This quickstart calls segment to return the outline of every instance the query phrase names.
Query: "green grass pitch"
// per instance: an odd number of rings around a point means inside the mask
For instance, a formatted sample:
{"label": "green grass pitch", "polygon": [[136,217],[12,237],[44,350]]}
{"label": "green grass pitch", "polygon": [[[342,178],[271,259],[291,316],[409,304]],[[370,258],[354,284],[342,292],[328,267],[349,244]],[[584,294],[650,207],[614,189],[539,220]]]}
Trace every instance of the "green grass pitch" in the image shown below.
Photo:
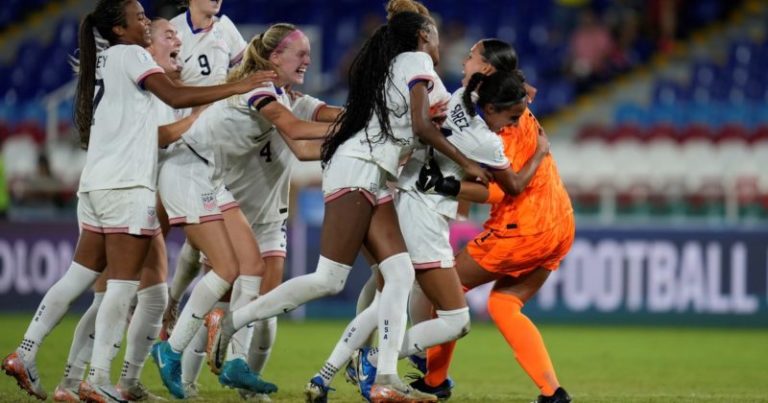
{"label": "green grass pitch", "polygon": [[[560,380],[578,402],[768,402],[768,330],[730,329],[694,329],[586,326],[540,326]],[[519,367],[506,343],[495,328],[488,324],[476,323],[470,334],[460,342],[451,373],[457,383],[452,402],[530,402],[539,392]],[[264,377],[277,383],[281,390],[272,396],[274,402],[301,402],[304,385],[323,363],[344,327],[343,322],[314,322],[298,323],[282,320],[279,325],[277,342]],[[66,318],[48,338],[40,350],[38,366],[44,385],[51,394],[62,373],[77,317]],[[3,355],[11,352],[20,341],[31,315],[2,315],[0,319],[0,351]],[[204,368],[201,379],[202,401],[241,402],[234,391],[219,387],[214,377]],[[1,376],[0,381],[0,403],[33,401],[19,390],[12,378]],[[345,383],[340,373],[335,382],[330,401],[357,402],[361,400],[352,386]],[[150,359],[144,370],[143,381],[155,392],[168,396],[159,380],[154,363]],[[117,379],[122,353],[114,364],[113,379]],[[404,364],[401,375],[410,370]]]}

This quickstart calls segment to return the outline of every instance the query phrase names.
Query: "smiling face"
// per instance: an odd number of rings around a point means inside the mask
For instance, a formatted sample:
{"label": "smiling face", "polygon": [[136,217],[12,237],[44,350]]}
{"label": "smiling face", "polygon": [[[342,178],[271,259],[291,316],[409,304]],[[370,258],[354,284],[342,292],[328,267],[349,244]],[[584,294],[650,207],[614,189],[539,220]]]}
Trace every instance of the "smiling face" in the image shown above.
{"label": "smiling face", "polygon": [[463,69],[464,77],[462,80],[462,86],[466,86],[473,74],[478,73],[489,75],[495,72],[496,70],[482,55],[485,50],[482,42],[477,42],[471,49],[463,64]]}
{"label": "smiling face", "polygon": [[190,0],[189,3],[190,8],[203,14],[204,15],[211,17],[219,14],[223,1],[224,0]]}
{"label": "smiling face", "polygon": [[113,31],[119,39],[119,43],[137,45],[144,47],[151,45],[150,22],[146,16],[142,6],[137,0],[132,0],[125,3],[125,12],[126,26],[113,26]]}
{"label": "smiling face", "polygon": [[165,19],[159,19],[152,22],[151,27],[151,32],[152,44],[148,49],[156,62],[164,69],[166,73],[173,73],[181,70],[181,65],[177,59],[182,44],[175,26]]}
{"label": "smiling face", "polygon": [[486,105],[483,109],[483,119],[492,131],[497,132],[506,126],[512,125],[512,126],[517,127],[520,118],[527,108],[527,96],[524,100],[513,105],[502,109],[499,109],[492,105]]}
{"label": "smiling face", "polygon": [[300,85],[304,83],[305,76],[307,69],[311,63],[311,49],[309,40],[304,34],[299,31],[293,31],[283,40],[287,41],[283,46],[281,43],[281,49],[274,51],[270,56],[270,61],[275,67],[278,77],[278,86],[293,85]]}

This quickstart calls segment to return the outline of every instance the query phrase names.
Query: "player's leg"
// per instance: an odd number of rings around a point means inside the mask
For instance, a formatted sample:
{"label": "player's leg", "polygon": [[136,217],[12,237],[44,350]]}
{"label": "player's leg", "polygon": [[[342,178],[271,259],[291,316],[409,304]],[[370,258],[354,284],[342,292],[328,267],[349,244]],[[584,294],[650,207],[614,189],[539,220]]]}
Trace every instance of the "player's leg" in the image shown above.
{"label": "player's leg", "polygon": [[64,275],[47,291],[25,333],[23,341],[17,349],[3,360],[2,368],[9,375],[14,377],[21,388],[31,395],[44,399],[47,395],[41,384],[36,367],[36,356],[39,348],[44,339],[59,322],[68,309],[71,303],[94,283],[107,264],[104,249],[104,235],[100,233],[98,227],[86,224],[96,220],[83,220],[83,204],[82,199],[78,204],[78,216],[83,224],[93,230],[82,229],[71,265]]}
{"label": "player's leg", "polygon": [[166,339],[171,335],[178,318],[180,302],[189,286],[200,273],[201,269],[200,258],[200,251],[192,246],[186,238],[177,258],[174,275],[168,290],[169,296],[169,301],[163,316],[163,327],[161,333],[161,338]]}
{"label": "player's leg", "polygon": [[[472,254],[479,260],[482,255],[485,251],[481,250],[480,251],[472,250],[471,254],[467,247],[456,256],[456,272],[458,275],[461,283],[465,290],[499,279],[500,275],[485,270],[475,259]],[[452,341],[428,349],[427,354],[427,371],[424,377],[425,384],[430,387],[435,388],[445,384],[448,378],[448,372],[456,342]],[[482,239],[482,235],[477,238],[475,239]]]}
{"label": "player's leg", "polygon": [[120,378],[117,388],[126,400],[135,401],[148,400],[154,397],[140,381],[141,371],[152,347],[160,332],[162,324],[162,316],[167,304],[168,296],[166,283],[167,269],[167,254],[163,237],[157,236],[153,240],[143,266],[139,290],[137,294],[137,303],[127,331],[127,342],[124,361]]}
{"label": "player's leg", "polygon": [[214,338],[216,342],[210,345],[209,360],[214,362],[221,359],[221,353],[228,344],[232,334],[237,330],[256,320],[262,320],[290,311],[311,300],[340,292],[343,288],[353,262],[366,234],[373,208],[368,199],[361,191],[348,191],[326,203],[321,239],[321,255],[315,272],[290,279],[273,290],[226,317]]}
{"label": "player's leg", "polygon": [[[224,212],[226,227],[235,248],[240,268],[240,274],[236,282],[237,288],[232,292],[231,310],[235,310],[249,303],[259,296],[265,265],[260,252],[259,246],[248,222],[241,210],[237,207],[228,209]],[[277,387],[273,384],[262,380],[259,373],[250,369],[246,360],[250,342],[250,332],[248,327],[243,327],[234,334],[230,346],[227,359],[223,365],[219,377],[219,382],[225,386],[269,393],[276,391]],[[220,322],[225,310],[215,310],[206,321],[209,331]]]}
{"label": "player's leg", "polygon": [[403,343],[407,321],[407,306],[409,293],[415,278],[414,269],[407,251],[392,199],[384,201],[375,208],[364,245],[379,264],[379,270],[384,281],[378,305],[378,364],[376,376],[368,397],[365,394],[364,383],[360,384],[361,392],[373,401],[395,395],[406,400],[420,398],[426,401],[436,400],[435,396],[422,394],[403,384],[398,375],[397,366],[399,351]]}
{"label": "player's leg", "polygon": [[63,377],[55,389],[54,394],[54,401],[69,402],[77,402],[80,400],[78,394],[79,384],[83,380],[85,373],[90,361],[95,333],[95,319],[106,289],[106,284],[107,278],[106,273],[102,273],[95,282],[92,287],[94,294],[93,301],[89,307],[81,317],[75,329],[67,360]]}
{"label": "player's leg", "polygon": [[238,273],[238,265],[234,250],[222,220],[213,220],[197,224],[185,225],[184,230],[192,245],[199,248],[205,254],[213,269],[204,275],[194,288],[186,304],[179,317],[179,321],[167,342],[159,343],[153,347],[152,354],[158,365],[164,384],[174,396],[181,398],[185,397],[181,380],[181,353],[190,343],[202,325],[205,315],[213,308],[217,301],[228,292]]}

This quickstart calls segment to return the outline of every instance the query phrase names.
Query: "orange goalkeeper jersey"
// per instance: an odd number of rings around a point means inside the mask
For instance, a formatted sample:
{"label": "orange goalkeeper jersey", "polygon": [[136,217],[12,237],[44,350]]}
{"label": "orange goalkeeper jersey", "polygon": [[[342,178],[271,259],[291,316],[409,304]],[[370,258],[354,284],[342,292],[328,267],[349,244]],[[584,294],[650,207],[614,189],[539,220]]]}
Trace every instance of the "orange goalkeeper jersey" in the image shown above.
{"label": "orange goalkeeper jersey", "polygon": [[[573,213],[571,202],[557,170],[553,157],[549,154],[543,160],[529,184],[522,193],[516,196],[505,195],[500,202],[492,204],[490,216],[483,226],[487,229],[492,230],[499,236],[522,236],[538,234],[549,230],[566,221]],[[530,111],[526,111],[521,117],[517,126],[507,126],[499,132],[504,144],[505,153],[514,169],[517,173],[534,154],[537,148],[539,128],[539,123]]]}

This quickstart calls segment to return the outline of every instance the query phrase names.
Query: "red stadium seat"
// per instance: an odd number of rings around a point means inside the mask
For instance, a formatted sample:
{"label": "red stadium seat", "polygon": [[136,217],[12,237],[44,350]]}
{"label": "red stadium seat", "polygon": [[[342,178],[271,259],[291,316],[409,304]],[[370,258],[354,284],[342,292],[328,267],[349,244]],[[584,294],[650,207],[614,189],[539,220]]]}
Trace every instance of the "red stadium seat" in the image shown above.
{"label": "red stadium seat", "polygon": [[668,139],[673,141],[677,141],[679,137],[679,133],[677,128],[670,124],[657,124],[650,128],[645,138],[648,142],[656,140]]}
{"label": "red stadium seat", "polygon": [[748,130],[744,126],[737,124],[729,124],[724,126],[716,133],[715,137],[715,141],[718,142],[730,140],[742,140],[746,141],[749,137]]}
{"label": "red stadium seat", "polygon": [[625,124],[615,127],[614,129],[610,134],[610,142],[618,142],[624,140],[635,140],[639,141],[643,139],[644,135],[643,130],[640,126],[633,124]]}
{"label": "red stadium seat", "polygon": [[752,143],[756,143],[766,141],[768,141],[768,125],[762,125],[755,129],[751,136],[749,136],[749,141]]}
{"label": "red stadium seat", "polygon": [[606,126],[598,123],[593,123],[591,124],[587,124],[581,127],[576,137],[577,141],[595,140],[595,139],[599,140],[608,141],[610,136],[610,132]]}
{"label": "red stadium seat", "polygon": [[711,141],[714,139],[714,135],[712,134],[712,130],[707,126],[695,124],[683,129],[679,138],[682,143],[687,142],[693,140],[702,140]]}

